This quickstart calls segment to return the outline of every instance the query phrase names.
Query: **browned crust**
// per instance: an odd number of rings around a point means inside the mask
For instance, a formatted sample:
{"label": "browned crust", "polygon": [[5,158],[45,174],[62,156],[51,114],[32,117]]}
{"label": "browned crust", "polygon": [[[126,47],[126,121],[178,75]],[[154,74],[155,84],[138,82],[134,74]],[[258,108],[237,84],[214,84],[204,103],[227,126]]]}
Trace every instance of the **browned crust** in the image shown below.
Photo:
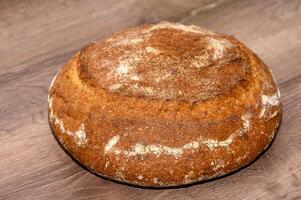
{"label": "browned crust", "polygon": [[[226,62],[228,66],[219,68],[223,73],[217,75],[218,81],[226,87],[217,86],[212,88],[221,90],[217,93],[213,93],[205,84],[200,86],[206,98],[195,95],[191,87],[197,84],[197,79],[192,79],[192,83],[185,86],[193,92],[192,96],[187,89],[180,95],[172,95],[166,96],[135,92],[128,89],[112,91],[107,88],[111,85],[118,83],[118,78],[114,80],[108,80],[104,78],[104,74],[94,70],[94,77],[87,68],[87,64],[90,68],[94,64],[83,60],[83,51],[87,51],[93,44],[85,48],[81,53],[77,53],[62,69],[54,80],[49,93],[49,107],[50,125],[54,133],[66,150],[80,162],[94,172],[113,179],[143,186],[163,186],[180,185],[211,178],[231,172],[251,162],[269,145],[278,128],[281,117],[281,104],[279,100],[279,94],[276,83],[267,67],[254,53],[233,37],[207,32],[207,37],[222,38],[231,42],[236,48],[225,51],[226,56],[216,63],[210,64],[200,73],[198,77],[213,76],[210,67],[214,67],[220,63]],[[183,37],[174,28],[156,30],[156,34],[161,31],[171,34],[174,30],[178,37]],[[184,88],[179,80],[179,85],[175,84],[168,88],[173,91]],[[146,25],[135,29],[149,29],[152,25]],[[150,76],[141,85],[153,81]],[[192,71],[187,70],[181,78],[189,75]],[[147,72],[141,72],[141,77],[147,77]],[[128,82],[129,87],[136,83]],[[211,77],[212,81],[216,81],[216,77]],[[157,86],[165,87],[166,83]],[[147,65],[144,70],[150,70]]]}

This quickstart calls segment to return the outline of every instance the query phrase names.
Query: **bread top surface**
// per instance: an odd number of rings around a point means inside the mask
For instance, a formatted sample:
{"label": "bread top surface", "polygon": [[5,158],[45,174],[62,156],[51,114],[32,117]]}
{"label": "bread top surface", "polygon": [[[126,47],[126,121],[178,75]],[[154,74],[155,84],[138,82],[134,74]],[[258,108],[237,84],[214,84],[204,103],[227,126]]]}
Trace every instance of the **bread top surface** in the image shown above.
{"label": "bread top surface", "polygon": [[[54,133],[67,150],[79,161],[90,169],[107,177],[140,185],[157,186],[179,185],[209,178],[230,172],[250,162],[269,145],[278,128],[281,116],[280,94],[272,75],[265,64],[247,47],[233,37],[214,33],[198,27],[167,23],[160,23],[156,25],[145,25],[118,33],[102,41],[87,46],[66,63],[51,84],[49,95],[49,113],[50,123]],[[156,54],[143,52],[139,61],[129,59],[130,64],[124,69],[120,63],[124,56],[139,51],[146,51],[148,45],[162,53]],[[207,44],[212,38],[226,44],[222,51],[217,51]],[[151,43],[137,39],[145,36],[145,32],[151,32],[151,37],[158,38]],[[201,61],[194,63],[192,57],[209,55]],[[170,72],[171,78],[162,78]],[[181,38],[186,38],[187,42],[181,43]],[[171,56],[175,61],[165,61]],[[194,45],[190,38],[197,38]],[[131,34],[135,35],[135,40],[131,41]],[[166,34],[163,41],[160,35]],[[187,49],[180,53],[181,48]]]}
{"label": "bread top surface", "polygon": [[246,56],[239,46],[234,38],[221,34],[217,34],[205,29],[195,26],[187,26],[163,22],[155,25],[146,25],[135,28],[131,28],[111,36],[101,41],[89,45],[82,50],[79,57],[80,73],[80,77],[91,85],[102,88],[108,91],[128,96],[145,97],[153,99],[170,100],[182,100],[191,102],[205,100],[224,93],[230,90],[234,87],[241,81],[247,79],[250,73],[250,64]]}

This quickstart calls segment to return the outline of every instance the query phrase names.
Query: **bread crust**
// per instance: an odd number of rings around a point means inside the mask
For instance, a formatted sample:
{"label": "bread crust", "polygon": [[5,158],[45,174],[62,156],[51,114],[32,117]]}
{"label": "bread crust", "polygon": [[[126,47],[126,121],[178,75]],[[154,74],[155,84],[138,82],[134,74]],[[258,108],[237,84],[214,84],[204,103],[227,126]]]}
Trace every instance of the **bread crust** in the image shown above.
{"label": "bread crust", "polygon": [[157,187],[176,186],[213,178],[232,172],[252,162],[269,145],[278,129],[282,113],[279,90],[270,71],[257,55],[232,36],[215,33],[200,27],[163,22],[155,25],[144,25],[117,33],[103,40],[90,44],[77,53],[64,65],[51,84],[49,92],[49,122],[54,134],[66,150],[81,163],[93,172],[115,180],[141,186]]}

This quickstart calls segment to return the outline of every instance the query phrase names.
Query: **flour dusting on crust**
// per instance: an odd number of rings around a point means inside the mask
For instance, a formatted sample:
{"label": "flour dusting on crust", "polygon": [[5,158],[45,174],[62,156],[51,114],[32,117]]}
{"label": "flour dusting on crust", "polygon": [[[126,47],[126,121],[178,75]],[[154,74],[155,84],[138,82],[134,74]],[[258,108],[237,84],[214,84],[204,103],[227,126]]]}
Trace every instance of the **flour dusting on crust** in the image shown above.
{"label": "flour dusting on crust", "polygon": [[193,60],[192,61],[192,65],[197,68],[200,68],[206,66],[210,64],[210,56],[206,50],[203,55],[201,55],[195,56]]}
{"label": "flour dusting on crust", "polygon": [[209,41],[209,48],[212,48],[214,52],[213,56],[213,60],[217,60],[223,58],[224,56],[225,49],[233,47],[232,46],[232,45],[228,40],[224,39],[219,39],[219,40],[212,38],[210,38]]}
{"label": "flour dusting on crust", "polygon": [[120,137],[121,136],[117,135],[113,137],[112,137],[105,146],[104,152],[107,153],[111,148],[115,146],[118,141],[119,141]]}
{"label": "flour dusting on crust", "polygon": [[245,114],[241,117],[243,126],[243,128],[238,131],[238,135],[241,136],[242,136],[247,132],[248,132],[251,127],[251,123],[250,118],[251,120],[251,115],[248,113]]}
{"label": "flour dusting on crust", "polygon": [[139,62],[140,62],[141,58],[141,53],[137,52],[136,53],[132,53],[126,54],[122,57],[118,59],[118,63],[117,67],[112,70],[107,76],[108,79],[114,78],[119,80],[119,82],[110,86],[109,87],[110,91],[115,91],[121,88],[126,85],[131,81],[139,81],[140,79],[139,75],[135,72],[135,68],[133,66]]}
{"label": "flour dusting on crust", "polygon": [[72,135],[75,135],[76,139],[78,145],[80,146],[86,143],[87,142],[85,130],[84,124],[81,124],[79,128]]}
{"label": "flour dusting on crust", "polygon": [[[147,144],[147,145],[139,143],[134,144],[130,149],[122,151],[118,149],[118,155],[123,154],[128,157],[140,155],[141,156],[149,154],[154,154],[158,156],[162,154],[177,157],[181,156],[186,151],[195,151],[202,147],[205,147],[212,151],[217,148],[229,148],[230,146],[236,138],[241,136],[249,131],[251,127],[251,113],[247,113],[241,117],[242,123],[241,128],[239,128],[233,133],[229,135],[229,137],[224,140],[209,139],[205,139],[201,137],[196,140],[190,142],[182,145],[181,147],[173,147],[157,144]],[[115,136],[107,143],[108,148],[115,145],[119,138],[119,137]]]}
{"label": "flour dusting on crust", "polygon": [[220,169],[220,168],[224,168],[227,164],[223,159],[217,159],[213,161],[212,160],[211,165],[213,170],[216,171]]}
{"label": "flour dusting on crust", "polygon": [[195,141],[193,141],[183,145],[182,147],[171,147],[162,145],[154,144],[146,145],[139,143],[137,143],[133,146],[132,146],[130,150],[123,151],[122,153],[126,155],[127,156],[132,156],[150,154],[154,154],[158,156],[162,154],[175,156],[176,157],[181,156],[184,152],[186,150],[195,150],[204,145],[211,150],[215,148],[223,147],[227,147],[232,143],[233,139],[233,135],[229,136],[226,140],[218,141],[220,140],[208,139],[199,139]]}
{"label": "flour dusting on crust", "polygon": [[145,48],[146,52],[155,54],[156,55],[160,53],[161,52],[157,49],[153,47],[149,46],[148,46]]}
{"label": "flour dusting on crust", "polygon": [[49,99],[49,106],[50,112],[49,117],[50,115],[50,121],[53,121],[55,125],[59,128],[61,132],[73,137],[76,142],[78,146],[80,146],[84,145],[87,141],[85,129],[84,124],[82,123],[77,130],[73,131],[75,132],[69,130],[65,128],[64,123],[60,118],[53,113],[53,108],[52,110],[53,103],[53,99],[51,96]]}
{"label": "flour dusting on crust", "polygon": [[148,31],[152,31],[158,29],[167,29],[165,28],[172,29],[181,30],[181,31],[194,33],[203,34],[207,34],[214,35],[214,32],[211,31],[207,29],[199,27],[200,26],[191,25],[189,26],[177,23],[162,22],[160,23],[155,25],[151,27]]}
{"label": "flour dusting on crust", "polygon": [[[131,96],[148,97],[152,99],[177,100],[184,100],[192,102],[212,98],[229,90],[237,84],[239,80],[245,79],[247,63],[240,64],[234,59],[239,58],[241,49],[236,46],[230,38],[220,34],[215,34],[203,28],[195,26],[187,26],[179,24],[165,23],[160,23],[155,25],[142,26],[137,28],[129,29],[123,32],[116,34],[105,40],[91,44],[81,51],[79,61],[80,65],[83,69],[80,74],[81,78],[86,79],[93,80],[93,86],[97,85],[106,90],[126,96]],[[185,84],[185,90],[181,89]],[[244,62],[242,57],[239,61]]]}
{"label": "flour dusting on crust", "polygon": [[279,92],[278,94],[278,92],[274,94],[269,96],[270,95],[265,95],[263,94],[261,95],[262,107],[259,117],[262,117],[267,116],[269,119],[277,115],[278,111],[279,110],[274,111],[271,115],[270,113],[270,109],[274,106],[279,106],[280,102]]}

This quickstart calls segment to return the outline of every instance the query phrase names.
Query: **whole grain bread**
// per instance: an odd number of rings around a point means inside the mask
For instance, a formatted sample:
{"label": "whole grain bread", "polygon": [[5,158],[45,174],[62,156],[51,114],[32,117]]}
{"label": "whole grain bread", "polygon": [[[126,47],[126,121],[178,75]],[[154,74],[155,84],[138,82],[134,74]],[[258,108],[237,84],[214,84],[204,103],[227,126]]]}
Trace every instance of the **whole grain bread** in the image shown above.
{"label": "whole grain bread", "polygon": [[64,65],[51,84],[49,94],[49,122],[54,134],[66,150],[77,160],[93,172],[108,178],[136,185],[155,187],[162,186],[175,186],[213,178],[232,172],[248,164],[267,148],[277,131],[281,117],[280,95],[275,81],[267,66],[247,47],[232,36],[215,33],[204,28],[166,22],[130,28],[88,45],[75,55]]}

